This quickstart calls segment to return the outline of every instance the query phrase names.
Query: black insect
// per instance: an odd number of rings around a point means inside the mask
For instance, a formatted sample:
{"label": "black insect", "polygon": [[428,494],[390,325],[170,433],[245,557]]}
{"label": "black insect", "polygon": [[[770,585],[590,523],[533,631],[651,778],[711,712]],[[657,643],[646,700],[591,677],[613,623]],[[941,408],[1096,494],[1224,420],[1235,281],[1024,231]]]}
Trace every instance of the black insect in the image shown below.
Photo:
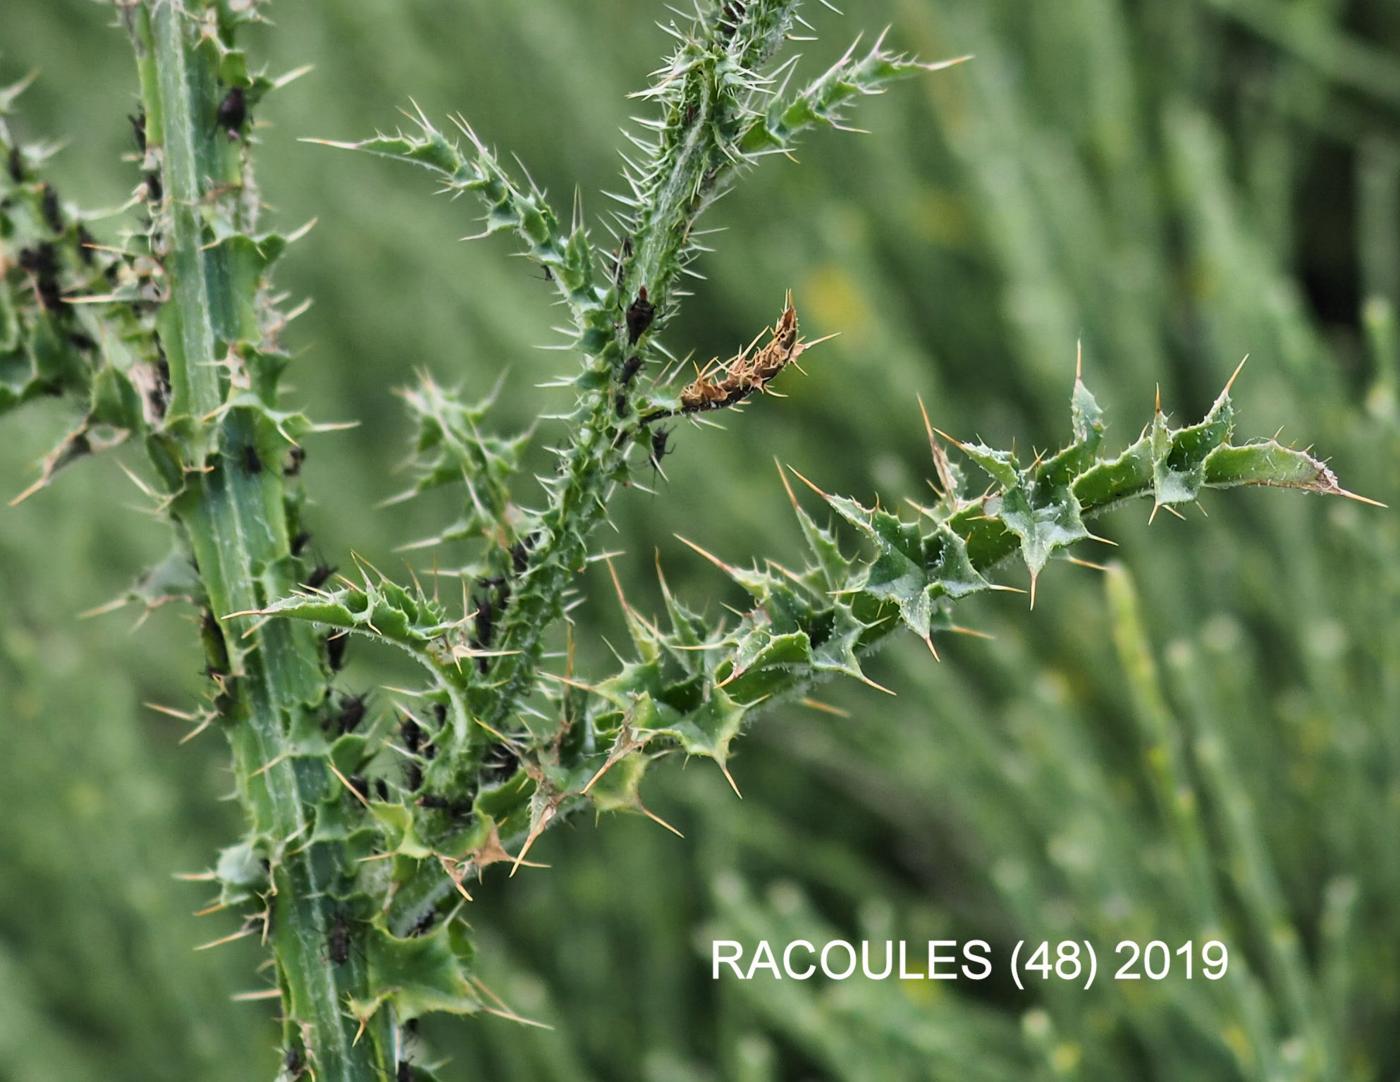
{"label": "black insect", "polygon": [[623,393],[618,393],[615,398],[615,408],[616,416],[620,419],[626,417],[628,410],[628,401],[627,396]]}
{"label": "black insect", "polygon": [[438,794],[424,794],[417,801],[422,808],[444,811],[453,818],[465,818],[470,816],[473,810],[472,801],[469,797],[452,800]]}
{"label": "black insect", "polygon": [[414,1071],[412,1066],[407,1060],[402,1060],[397,1064],[396,1078],[396,1082],[412,1082],[414,1075]]}
{"label": "black insect", "polygon": [[435,924],[438,915],[435,909],[429,908],[408,931],[410,938],[425,934]]}
{"label": "black insect", "polygon": [[322,563],[318,563],[307,577],[305,584],[309,589],[318,589],[326,583],[336,571],[336,567]]}
{"label": "black insect", "polygon": [[519,756],[513,747],[504,742],[499,742],[488,751],[483,761],[481,777],[485,784],[499,784],[508,780],[514,776],[519,766]]}
{"label": "black insect", "polygon": [[385,803],[389,802],[390,796],[388,784],[386,780],[382,777],[376,779],[374,784],[375,794],[378,800]]}
{"label": "black insect", "polygon": [[[472,649],[483,650],[489,649],[494,632],[497,613],[494,600],[491,595],[474,597],[476,612],[473,618],[473,634],[471,638]],[[489,666],[489,659],[485,657],[477,658],[479,671],[485,673]]]}
{"label": "black insect", "polygon": [[[473,633],[470,644],[474,649],[485,650],[490,648],[499,615],[503,612],[510,598],[510,586],[501,576],[479,580],[473,594],[473,601],[476,611],[473,621]],[[479,657],[478,668],[484,674],[489,667],[489,658]]]}
{"label": "black insect", "polygon": [[313,537],[308,531],[302,530],[296,533],[292,538],[290,542],[290,553],[295,556],[300,556]]}
{"label": "black insect", "polygon": [[643,365],[643,361],[640,355],[633,355],[627,359],[623,366],[621,373],[621,382],[623,387],[628,387]]}
{"label": "black insect", "polygon": [[305,1064],[303,1054],[300,1048],[295,1046],[287,1049],[283,1059],[283,1070],[285,1075],[292,1079],[299,1079],[303,1072]]}
{"label": "black insect", "polygon": [[289,452],[288,461],[283,471],[286,477],[298,477],[306,457],[306,450],[301,445],[294,445]]}
{"label": "black insect", "polygon": [[140,153],[144,155],[147,148],[146,117],[143,111],[133,115],[128,115],[128,120],[131,126],[134,140]]}
{"label": "black insect", "polygon": [[421,767],[416,762],[407,762],[404,767],[404,782],[407,789],[412,792],[421,788],[423,781],[423,775]]}
{"label": "black insect", "polygon": [[650,463],[655,471],[662,472],[661,461],[674,450],[670,443],[670,437],[672,430],[659,427],[652,430],[650,438]]}
{"label": "black insect", "polygon": [[328,636],[326,640],[327,659],[329,666],[333,672],[338,672],[343,668],[349,637],[349,632],[338,632]]}
{"label": "black insect", "polygon": [[65,305],[58,279],[58,259],[54,246],[46,242],[34,248],[23,248],[19,254],[19,266],[33,276],[35,290],[42,305],[46,310],[56,311]]}
{"label": "black insect", "polygon": [[328,937],[327,945],[329,957],[332,963],[338,966],[348,961],[350,950],[350,930],[348,921],[343,914],[338,914],[332,924]]}
{"label": "black insect", "polygon": [[95,255],[96,240],[83,224],[79,224],[78,229],[79,254],[85,265],[91,265]]}
{"label": "black insect", "polygon": [[8,173],[13,183],[18,184],[22,183],[24,179],[24,168],[22,152],[18,146],[13,146],[9,152],[7,162]]}
{"label": "black insect", "polygon": [[367,781],[363,775],[353,775],[348,778],[349,785],[355,796],[363,801],[367,801],[369,796],[369,790]]}
{"label": "black insect", "polygon": [[647,288],[643,286],[639,290],[637,297],[626,310],[626,320],[629,337],[629,344],[635,344],[640,338],[651,326],[655,317],[655,308],[648,298]]}
{"label": "black insect", "polygon": [[400,726],[400,737],[406,749],[413,754],[418,754],[422,748],[425,741],[425,733],[423,729],[413,718],[406,716],[402,720]]}
{"label": "black insect", "polygon": [[226,94],[218,106],[216,118],[216,127],[221,128],[227,133],[230,139],[237,139],[247,117],[247,103],[244,89],[240,87],[233,87]]}
{"label": "black insect", "polygon": [[155,340],[157,350],[156,381],[149,394],[149,398],[154,412],[158,417],[163,418],[166,413],[172,389],[169,363],[158,335]]}
{"label": "black insect", "polygon": [[341,697],[338,711],[336,715],[336,725],[340,734],[346,734],[354,730],[364,718],[367,712],[366,695],[346,695]]}
{"label": "black insect", "polygon": [[147,173],[144,179],[147,200],[151,202],[160,202],[163,197],[163,187],[159,171],[152,171]]}
{"label": "black insect", "polygon": [[250,475],[261,474],[263,467],[262,462],[255,447],[251,443],[243,446],[241,456],[243,471]]}
{"label": "black insect", "polygon": [[221,679],[218,683],[218,691],[212,702],[212,708],[216,715],[223,719],[230,719],[236,700],[238,677]]}
{"label": "black insect", "polygon": [[41,203],[41,211],[46,223],[53,233],[63,233],[64,225],[59,197],[56,189],[52,185],[46,184],[42,188]]}
{"label": "black insect", "polygon": [[517,575],[524,573],[528,566],[528,556],[538,542],[540,537],[539,531],[532,531],[528,536],[513,543],[510,552],[513,569]]}
{"label": "black insect", "polygon": [[631,259],[634,250],[632,241],[630,237],[625,238],[618,251],[614,256],[614,265],[613,274],[615,287],[620,289],[627,262]]}

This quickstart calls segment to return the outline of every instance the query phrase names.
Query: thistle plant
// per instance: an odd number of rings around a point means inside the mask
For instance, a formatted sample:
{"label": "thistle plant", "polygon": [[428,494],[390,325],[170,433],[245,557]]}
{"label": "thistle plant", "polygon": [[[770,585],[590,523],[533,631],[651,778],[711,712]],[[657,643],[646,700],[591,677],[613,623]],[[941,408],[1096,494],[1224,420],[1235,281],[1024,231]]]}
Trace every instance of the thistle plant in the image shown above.
{"label": "thistle plant", "polygon": [[[799,85],[787,45],[802,25],[797,0],[698,3],[694,17],[668,25],[676,46],[644,92],[615,212],[590,220],[579,197],[563,217],[523,169],[509,167],[461,117],[445,132],[416,108],[406,128],[340,146],[425,168],[444,192],[484,204],[484,234],[508,232],[543,273],[565,313],[563,348],[578,362],[555,382],[574,396],[571,409],[547,422],[557,466],[545,477],[525,476],[530,433],[491,430],[492,394],[464,396],[425,375],[402,395],[416,424],[411,495],[446,489],[461,512],[433,538],[434,568],[399,583],[360,559],[343,574],[311,558],[299,469],[305,440],[328,426],[287,405],[279,383],[291,360],[282,341],[291,316],[270,271],[294,238],[263,229],[253,163],[258,105],[288,80],[257,71],[237,42],[266,6],[214,0],[115,0],[136,57],[142,111],[134,119],[137,228],[99,239],[102,222],[63,201],[42,175],[48,148],[19,145],[3,124],[22,86],[0,95],[0,271],[0,413],[44,394],[72,399],[81,417],[22,496],[34,496],[73,461],[122,442],[140,443],[149,462],[136,480],[174,532],[171,557],[139,579],[128,600],[151,607],[179,598],[198,610],[209,684],[206,701],[182,713],[194,733],[216,728],[228,738],[247,830],[204,874],[218,892],[209,910],[237,916],[230,938],[259,936],[271,952],[267,997],[280,1001],[283,1079],[433,1078],[415,1022],[429,1012],[514,1014],[477,976],[467,914],[473,882],[495,863],[515,874],[544,830],[583,809],[649,815],[640,790],[649,764],[670,753],[711,759],[726,776],[734,741],[757,717],[839,675],[870,683],[864,660],[893,634],[911,630],[935,658],[962,599],[1025,581],[1031,606],[1044,567],[1095,538],[1085,521],[1130,500],[1170,514],[1211,490],[1255,485],[1350,497],[1319,458],[1271,439],[1238,440],[1230,380],[1202,421],[1173,428],[1159,402],[1137,440],[1111,453],[1102,411],[1075,368],[1066,446],[1031,458],[940,434],[925,415],[935,499],[898,512],[828,493],[790,466],[777,466],[808,549],[800,566],[732,564],[691,543],[751,597],[747,612],[727,624],[704,616],[662,585],[667,618],[654,622],[621,598],[632,650],[611,673],[576,669],[569,615],[613,501],[663,477],[672,442],[717,414],[784,408],[766,395],[818,359],[791,294],[745,349],[693,371],[681,358],[705,347],[665,341],[706,245],[703,214],[766,156],[786,157],[810,129],[846,126],[855,103],[897,80],[950,67],[859,42],[816,79]],[[337,686],[351,638],[398,647],[423,668],[423,683],[368,701]]]}

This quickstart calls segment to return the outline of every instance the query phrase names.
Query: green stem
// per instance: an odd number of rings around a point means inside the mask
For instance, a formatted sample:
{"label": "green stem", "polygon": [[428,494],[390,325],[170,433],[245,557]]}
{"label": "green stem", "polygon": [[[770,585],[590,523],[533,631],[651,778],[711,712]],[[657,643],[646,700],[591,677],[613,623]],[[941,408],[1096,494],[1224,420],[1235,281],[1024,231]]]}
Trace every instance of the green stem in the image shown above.
{"label": "green stem", "polygon": [[[717,7],[705,36],[710,63],[694,58],[674,107],[678,117],[658,138],[655,169],[617,269],[616,282],[604,306],[606,345],[587,365],[601,387],[586,398],[584,422],[573,432],[561,480],[543,517],[548,539],[532,555],[525,571],[531,581],[506,612],[500,639],[503,655],[493,664],[490,681],[500,689],[488,722],[501,727],[533,686],[545,635],[562,615],[566,585],[583,568],[592,534],[607,517],[607,501],[614,487],[628,479],[627,459],[635,443],[648,440],[647,419],[634,413],[620,420],[613,405],[620,388],[623,359],[642,352],[676,312],[674,289],[690,257],[692,229],[708,207],[725,191],[746,161],[737,146],[746,121],[740,99],[715,74],[712,65],[733,54],[751,71],[763,67],[780,44],[798,6],[793,0],[766,0],[749,6],[732,36],[723,7]],[[634,342],[623,314],[644,288],[655,311],[654,323]]]}
{"label": "green stem", "polygon": [[325,695],[319,648],[309,629],[278,622],[232,631],[223,619],[295,587],[284,485],[279,468],[246,470],[240,457],[267,439],[266,403],[230,405],[229,366],[261,345],[252,312],[258,284],[239,295],[231,246],[212,242],[205,214],[215,207],[248,234],[255,208],[244,146],[213,123],[222,94],[218,61],[232,49],[228,42],[200,36],[201,25],[185,7],[170,0],[152,0],[126,13],[138,60],[150,146],[160,163],[165,198],[153,225],[153,245],[163,260],[170,293],[159,320],[174,390],[165,429],[150,439],[151,454],[172,492],[172,511],[190,546],[229,661],[221,709],[255,849],[269,865],[268,913],[288,1041],[304,1049],[320,1080],[358,1082],[389,1077],[380,1039],[355,1041],[355,1023],[344,1006],[364,989],[363,964],[356,958],[333,962],[327,944],[338,914],[332,888],[345,868],[339,846],[313,841],[316,804],[327,797],[324,765],[316,758],[299,758],[290,736],[294,720]]}

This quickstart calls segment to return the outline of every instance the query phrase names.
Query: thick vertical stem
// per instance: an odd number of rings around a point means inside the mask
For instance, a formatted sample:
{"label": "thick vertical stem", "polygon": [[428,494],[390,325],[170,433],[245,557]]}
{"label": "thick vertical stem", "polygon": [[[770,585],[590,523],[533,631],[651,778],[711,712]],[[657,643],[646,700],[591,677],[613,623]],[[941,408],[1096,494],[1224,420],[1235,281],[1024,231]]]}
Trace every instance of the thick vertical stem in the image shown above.
{"label": "thick vertical stem", "polygon": [[317,641],[308,630],[281,621],[232,631],[222,620],[228,614],[256,607],[294,587],[284,483],[279,469],[248,468],[243,462],[276,435],[262,408],[274,403],[229,405],[235,373],[262,344],[256,314],[258,284],[232,273],[230,246],[217,242],[210,224],[216,214],[246,236],[256,212],[244,144],[215,122],[226,88],[219,83],[220,61],[232,50],[230,28],[216,20],[217,6],[200,11],[174,0],[150,0],[123,8],[137,55],[150,151],[159,164],[164,199],[153,213],[152,248],[163,264],[170,294],[158,321],[170,371],[172,397],[164,431],[151,438],[152,454],[172,493],[172,512],[189,545],[229,658],[220,705],[253,843],[269,870],[268,911],[288,1042],[304,1052],[318,1079],[357,1082],[388,1077],[380,1039],[357,1040],[346,1002],[364,991],[364,963],[358,956],[333,960],[327,943],[338,919],[334,889],[346,866],[338,844],[313,841],[316,804],[330,796],[321,759],[297,757],[290,735],[294,722],[324,696],[325,680]]}

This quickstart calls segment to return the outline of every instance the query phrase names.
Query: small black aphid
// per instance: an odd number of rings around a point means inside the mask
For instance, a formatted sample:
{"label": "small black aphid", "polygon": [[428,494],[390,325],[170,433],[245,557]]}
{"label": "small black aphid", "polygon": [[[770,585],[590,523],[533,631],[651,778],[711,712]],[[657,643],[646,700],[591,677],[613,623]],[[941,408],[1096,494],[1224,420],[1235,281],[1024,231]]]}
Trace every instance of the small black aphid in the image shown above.
{"label": "small black aphid", "polygon": [[352,775],[347,779],[350,787],[355,795],[362,800],[368,800],[369,796],[369,790],[366,778],[362,775]]}
{"label": "small black aphid", "polygon": [[161,419],[165,417],[168,407],[170,389],[168,379],[158,379],[156,383],[148,393],[148,398],[152,411],[157,418]]}
{"label": "small black aphid", "polygon": [[347,695],[341,697],[339,710],[336,717],[337,726],[340,733],[344,734],[353,731],[364,718],[367,712],[366,697],[362,695]]}
{"label": "small black aphid", "polygon": [[226,719],[231,716],[231,712],[235,704],[236,690],[238,678],[232,677],[221,681],[216,695],[212,702],[212,708],[219,717]]}
{"label": "small black aphid", "polygon": [[343,914],[338,914],[333,923],[328,936],[328,952],[331,962],[338,966],[343,964],[349,959],[350,943],[350,931],[348,922]]}
{"label": "small black aphid", "polygon": [[244,90],[240,87],[233,87],[227,93],[218,106],[216,120],[216,126],[223,129],[231,138],[237,138],[246,121],[247,113],[247,104]]}
{"label": "small black aphid", "polygon": [[615,410],[617,418],[623,418],[627,415],[628,409],[628,400],[626,394],[620,393],[615,396]]}
{"label": "small black aphid", "polygon": [[743,18],[746,10],[746,4],[740,0],[731,0],[722,7],[722,29],[721,34],[722,38],[727,39],[733,35],[737,29],[739,21]]}
{"label": "small black aphid", "polygon": [[429,908],[412,927],[407,934],[411,937],[422,935],[432,928],[436,921],[438,915],[435,909]]}
{"label": "small black aphid", "polygon": [[128,120],[131,126],[134,139],[139,152],[144,155],[147,149],[146,118],[143,111],[133,115],[128,115]]}
{"label": "small black aphid", "polygon": [[295,1046],[287,1049],[284,1055],[283,1064],[284,1073],[292,1079],[300,1078],[304,1068],[304,1059],[300,1048]]}
{"label": "small black aphid", "polygon": [[58,279],[58,265],[57,254],[52,244],[45,242],[34,248],[25,248],[20,251],[18,261],[21,268],[33,276],[36,292],[45,310],[55,311],[65,305]]}
{"label": "small black aphid", "polygon": [[629,386],[632,381],[640,370],[643,364],[642,359],[640,355],[633,355],[626,360],[621,372],[621,382],[624,387]]}
{"label": "small black aphid", "polygon": [[669,441],[672,430],[658,427],[652,430],[650,440],[650,463],[656,471],[661,469],[661,460],[674,450]]}
{"label": "small black aphid", "polygon": [[289,452],[288,461],[283,471],[286,477],[298,477],[306,457],[306,450],[301,445],[294,445]]}
{"label": "small black aphid", "polygon": [[[489,597],[475,599],[477,610],[473,620],[473,634],[470,644],[474,650],[489,650],[495,627],[495,615],[494,601]],[[479,670],[484,674],[489,669],[489,658],[479,657],[477,661]]]}
{"label": "small black aphid", "polygon": [[640,338],[651,326],[655,316],[655,308],[648,298],[647,288],[643,286],[639,290],[637,297],[626,310],[626,320],[629,337],[629,344],[635,344]]}
{"label": "small black aphid", "polygon": [[9,151],[7,163],[7,167],[10,178],[16,184],[22,183],[24,179],[24,173],[22,152],[18,146],[13,146]]}
{"label": "small black aphid", "polygon": [[326,640],[326,647],[328,664],[333,672],[338,672],[343,668],[349,637],[349,632],[338,632],[328,636]]}
{"label": "small black aphid", "polygon": [[402,1060],[397,1064],[396,1078],[396,1082],[412,1082],[414,1075],[414,1071],[412,1066],[407,1060]]}
{"label": "small black aphid", "polygon": [[493,577],[477,581],[477,588],[473,592],[473,604],[477,610],[474,619],[474,641],[477,648],[489,648],[494,633],[496,617],[505,606],[509,596],[508,588],[501,577]]}
{"label": "small black aphid", "polygon": [[318,589],[325,584],[336,571],[335,567],[321,563],[315,566],[305,581],[305,585],[312,589]]}
{"label": "small black aphid", "polygon": [[78,229],[79,254],[85,265],[91,265],[95,256],[95,250],[96,240],[83,224],[79,224]]}
{"label": "small black aphid", "polygon": [[290,544],[290,551],[292,555],[299,556],[304,550],[311,540],[311,535],[308,531],[300,530],[292,538]]}
{"label": "small black aphid", "polygon": [[385,803],[389,802],[390,798],[390,794],[387,781],[383,777],[375,779],[374,785],[375,794],[378,800]]}
{"label": "small black aphid", "polygon": [[147,173],[144,179],[147,200],[151,202],[160,202],[163,197],[163,188],[161,178],[158,170]]}
{"label": "small black aphid", "polygon": [[409,762],[404,765],[404,781],[406,788],[410,791],[416,791],[422,786],[423,780],[423,776],[421,768],[417,763]]}
{"label": "small black aphid", "polygon": [[263,468],[262,462],[255,447],[251,443],[243,446],[242,455],[242,465],[245,473],[252,475],[261,473]]}
{"label": "small black aphid", "polygon": [[454,818],[465,818],[470,816],[473,811],[472,800],[468,797],[452,800],[437,794],[425,794],[419,798],[418,803],[423,808],[443,811]]}
{"label": "small black aphid", "polygon": [[630,237],[625,238],[618,251],[614,256],[614,268],[613,272],[615,288],[620,288],[622,284],[622,279],[626,266],[626,262],[631,259],[634,251],[632,241]]}
{"label": "small black aphid", "polygon": [[400,737],[406,749],[411,753],[417,755],[420,751],[424,742],[424,731],[413,718],[407,716],[402,719],[400,727]]}
{"label": "small black aphid", "polygon": [[519,758],[515,750],[508,744],[502,742],[496,744],[487,754],[483,761],[481,776],[485,784],[498,784],[508,780],[515,775],[519,765]]}
{"label": "small black aphid", "polygon": [[45,184],[42,189],[41,204],[41,210],[46,223],[53,233],[63,233],[64,225],[59,197],[56,189],[51,184]]}
{"label": "small black aphid", "polygon": [[[510,585],[500,576],[479,580],[478,585],[482,592],[473,591],[473,602],[476,607],[471,644],[473,648],[483,650],[489,649],[494,635],[497,619],[508,603],[510,596]],[[477,662],[479,671],[484,674],[489,670],[490,658],[478,657]]]}

